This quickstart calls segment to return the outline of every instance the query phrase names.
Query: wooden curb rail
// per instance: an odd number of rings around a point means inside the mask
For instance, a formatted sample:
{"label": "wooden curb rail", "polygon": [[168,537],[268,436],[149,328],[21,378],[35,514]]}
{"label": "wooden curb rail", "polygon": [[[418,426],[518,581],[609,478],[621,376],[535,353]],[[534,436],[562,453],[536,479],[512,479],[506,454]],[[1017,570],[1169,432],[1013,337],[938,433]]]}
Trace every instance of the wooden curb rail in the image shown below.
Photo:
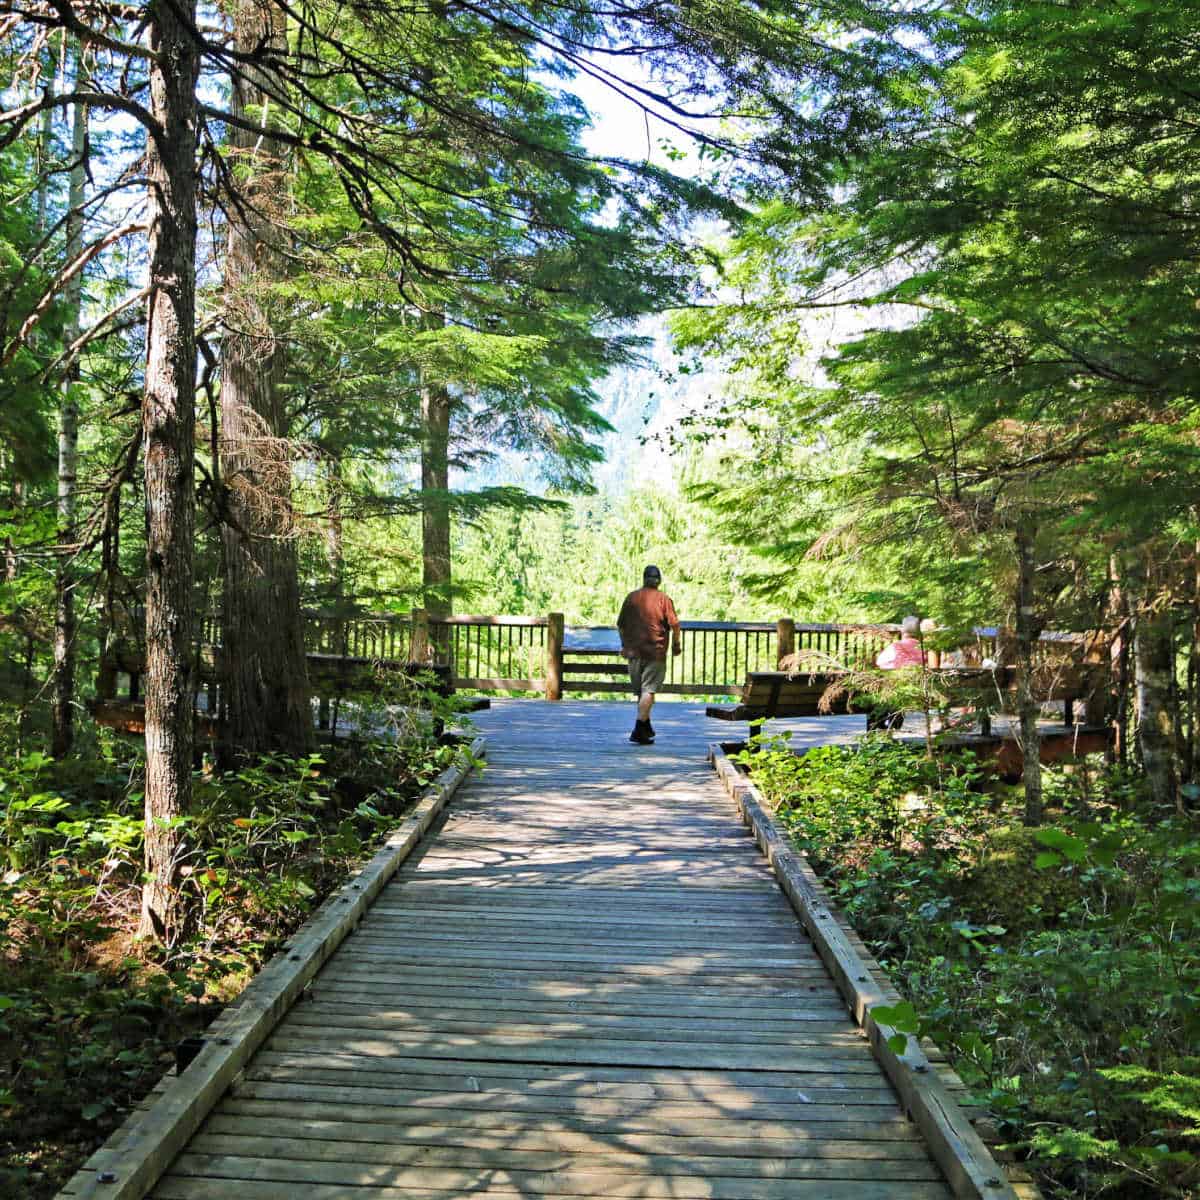
{"label": "wooden curb rail", "polygon": [[484,738],[477,738],[430,786],[412,812],[354,878],[329,897],[281,951],[249,983],[237,1001],[208,1028],[205,1047],[183,1073],[171,1080],[159,1100],[145,1113],[136,1113],[102,1148],[98,1149],[58,1195],[67,1200],[141,1200],[151,1189],[329,957],[355,927],[365,911],[413,850],[485,751]]}
{"label": "wooden curb rail", "polygon": [[908,1035],[904,1054],[897,1054],[887,1042],[898,1031],[872,1016],[873,1007],[890,1003],[889,996],[836,920],[834,907],[823,885],[806,861],[792,850],[755,786],[736,769],[720,746],[713,745],[709,757],[727,791],[775,873],[777,880],[830,972],[849,1009],[870,1040],[875,1055],[957,1197],[967,1200],[1022,1200],[929,1061],[917,1040]]}

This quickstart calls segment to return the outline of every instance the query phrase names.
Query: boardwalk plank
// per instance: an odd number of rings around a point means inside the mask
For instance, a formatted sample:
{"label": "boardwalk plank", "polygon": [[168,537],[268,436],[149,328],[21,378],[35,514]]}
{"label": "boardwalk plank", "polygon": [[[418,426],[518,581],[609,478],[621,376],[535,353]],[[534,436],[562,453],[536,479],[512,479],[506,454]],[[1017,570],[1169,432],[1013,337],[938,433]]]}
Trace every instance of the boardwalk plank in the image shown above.
{"label": "boardwalk plank", "polygon": [[785,969],[813,965],[820,962],[819,956],[810,948],[805,953],[800,946],[790,950],[774,949],[749,953],[744,950],[711,950],[700,953],[686,947],[675,947],[669,943],[656,949],[605,942],[592,948],[583,948],[571,943],[561,947],[492,939],[484,946],[469,938],[453,942],[419,939],[374,931],[364,923],[354,938],[354,947],[390,953],[394,946],[406,956],[451,963],[485,962],[500,965],[516,954],[527,964],[578,964],[661,966],[665,969],[702,971],[735,970],[748,964],[761,969]]}
{"label": "boardwalk plank", "polygon": [[437,1030],[426,1034],[323,1026],[304,1027],[289,1022],[272,1040],[272,1044],[342,1045],[366,1052],[395,1055],[408,1051],[423,1057],[464,1058],[551,1063],[657,1065],[714,1069],[788,1070],[801,1069],[817,1060],[859,1062],[869,1052],[860,1037],[850,1042],[818,1041],[790,1046],[732,1043],[698,1044],[652,1040],[525,1035],[474,1036]]}
{"label": "boardwalk plank", "polygon": [[[281,1121],[245,1121],[216,1117],[210,1124],[210,1132],[196,1139],[191,1149],[198,1154],[282,1157],[292,1161],[357,1162],[407,1166],[450,1167],[577,1174],[648,1175],[664,1178],[687,1176],[745,1176],[771,1178],[851,1178],[936,1180],[937,1170],[922,1159],[869,1155],[861,1142],[826,1143],[820,1156],[805,1157],[786,1149],[779,1158],[761,1154],[745,1157],[715,1141],[660,1138],[635,1138],[631,1145],[618,1138],[604,1144],[586,1135],[560,1135],[563,1146],[553,1147],[554,1136],[545,1133],[525,1140],[545,1144],[549,1148],[531,1148],[496,1137],[482,1145],[472,1144],[469,1137],[448,1146],[395,1142],[386,1131],[339,1122],[314,1123],[298,1131]],[[761,1152],[762,1143],[749,1143]]]}
{"label": "boardwalk plank", "polygon": [[312,1002],[373,1008],[388,1007],[392,1010],[429,1021],[441,1015],[451,1020],[469,1020],[487,1014],[513,1019],[535,1017],[538,1021],[587,1015],[616,1021],[632,1015],[643,1018],[641,1023],[677,1027],[683,1019],[692,1027],[715,1031],[725,1029],[779,1027],[789,1031],[794,1021],[845,1022],[849,1018],[844,1006],[835,1004],[781,1007],[756,1005],[748,1017],[736,1006],[702,1008],[690,1003],[671,1006],[670,1015],[660,1015],[662,1006],[632,1002],[595,1003],[591,999],[558,1001],[531,991],[520,997],[498,992],[485,997],[468,991],[451,996],[406,990],[403,1005],[395,1005],[393,988],[338,983],[335,979],[325,979],[312,993]]}
{"label": "boardwalk plank", "polygon": [[[181,1174],[169,1174],[154,1192],[155,1200],[231,1200],[230,1180],[235,1179],[237,1200],[333,1200],[446,1200],[447,1195],[504,1198],[542,1194],[577,1197],[611,1196],[623,1200],[948,1200],[949,1193],[942,1183],[887,1181],[872,1184],[861,1180],[787,1180],[766,1182],[732,1179],[691,1181],[686,1190],[678,1180],[656,1182],[652,1180],[612,1181],[603,1176],[574,1177],[569,1183],[577,1190],[546,1193],[534,1186],[534,1180],[490,1173],[477,1182],[426,1178],[399,1186],[366,1181],[365,1176],[352,1183],[329,1183],[294,1171],[284,1180],[228,1174],[207,1177]],[[190,1158],[181,1161],[184,1168],[195,1171],[197,1163]],[[220,1168],[235,1160],[218,1160]],[[387,1172],[376,1171],[375,1176],[387,1178]]]}
{"label": "boardwalk plank", "polygon": [[413,1058],[517,1064],[565,1065],[588,1067],[615,1065],[713,1071],[766,1071],[846,1073],[879,1077],[878,1068],[861,1047],[799,1047],[785,1055],[754,1047],[692,1047],[677,1044],[649,1049],[646,1043],[554,1042],[539,1045],[536,1039],[519,1040],[510,1045],[490,1045],[480,1039],[389,1038],[364,1032],[350,1035],[289,1026],[274,1034],[269,1045],[272,1050],[318,1054],[345,1051],[392,1060]]}
{"label": "boardwalk plank", "polygon": [[861,1040],[861,1031],[847,1016],[798,1022],[758,1023],[746,1022],[680,1022],[662,1018],[649,1018],[639,1015],[603,1016],[588,1014],[504,1014],[497,1012],[459,1015],[437,1010],[414,1014],[384,1003],[370,1006],[352,1005],[323,1000],[309,1003],[287,1020],[290,1026],[310,1026],[320,1028],[387,1030],[424,1033],[435,1028],[443,1032],[491,1037],[601,1037],[608,1039],[707,1043],[718,1037],[724,1043],[785,1046],[855,1044]]}
{"label": "boardwalk plank", "polygon": [[[780,1141],[812,1147],[830,1139],[852,1139],[857,1142],[900,1141],[919,1147],[917,1129],[895,1108],[882,1112],[873,1106],[796,1104],[776,1104],[759,1112],[756,1105],[734,1117],[714,1102],[654,1099],[639,1103],[628,1100],[518,1094],[503,1092],[434,1095],[397,1088],[302,1084],[244,1081],[218,1111],[241,1117],[287,1117],[296,1124],[335,1120],[408,1128],[408,1136],[438,1139],[438,1129],[501,1129],[515,1136],[534,1114],[540,1128],[570,1129],[589,1134],[653,1133],[678,1138],[713,1138],[742,1141]],[[795,1149],[775,1153],[800,1153]]]}
{"label": "boardwalk plank", "polygon": [[640,1098],[650,1098],[662,1089],[681,1089],[687,1099],[720,1096],[754,1097],[761,1088],[772,1091],[795,1089],[808,1095],[808,1088],[857,1089],[870,1086],[895,1100],[890,1087],[869,1064],[860,1072],[833,1069],[818,1063],[811,1070],[770,1072],[683,1070],[654,1066],[574,1065],[496,1062],[464,1059],[448,1061],[410,1056],[398,1061],[344,1052],[308,1054],[302,1051],[264,1050],[254,1062],[341,1066],[358,1073],[400,1073],[406,1078],[420,1078],[436,1082],[435,1090],[485,1091],[494,1086],[504,1090],[535,1091],[544,1087],[638,1088]]}
{"label": "boardwalk plank", "polygon": [[[744,999],[753,1001],[754,1012],[763,1019],[779,1019],[827,1008],[844,1014],[846,1005],[816,985],[770,990],[692,987],[683,992],[635,978],[590,985],[573,976],[543,973],[532,978],[505,977],[502,983],[490,984],[488,972],[474,972],[468,982],[447,979],[434,973],[404,975],[404,997],[415,1004],[478,1007],[497,1007],[509,1003],[527,1010],[531,1004],[551,1010],[564,1005],[574,1011],[629,1009],[650,1012],[663,1007],[675,1015],[719,1016],[745,1013]],[[347,996],[377,994],[394,999],[398,992],[386,972],[354,971],[348,967],[324,974],[310,992],[315,997],[329,991]]]}
{"label": "boardwalk plank", "polygon": [[[739,825],[702,759],[709,735],[694,706],[661,706],[659,745],[629,745],[630,707],[497,703],[478,723],[489,735],[489,766],[472,780],[265,1043],[151,1193],[158,1200],[443,1200],[457,1197],[667,1200],[949,1200],[950,1192],[753,841]],[[834,723],[812,721],[814,735]]]}
{"label": "boardwalk plank", "polygon": [[[619,994],[668,987],[663,970],[634,965],[597,972],[530,965],[508,961],[502,969],[478,964],[460,967],[432,967],[426,961],[412,962],[393,954],[372,955],[364,951],[352,959],[346,957],[331,968],[338,978],[363,978],[383,981],[449,983],[457,981],[480,986],[544,988],[582,986],[592,990],[592,994]],[[700,974],[678,971],[674,975],[683,986],[676,986],[676,994],[692,998],[714,996],[723,998],[754,997],[800,999],[817,993],[832,998],[827,971],[818,966],[770,974],[750,971]]]}
{"label": "boardwalk plank", "polygon": [[182,1155],[172,1169],[172,1175],[239,1181],[248,1180],[266,1180],[299,1184],[331,1184],[363,1188],[420,1189],[458,1195],[492,1194],[494,1190],[527,1195],[635,1197],[656,1200],[794,1200],[798,1197],[852,1197],[856,1200],[944,1200],[947,1194],[944,1183],[860,1180],[845,1181],[691,1176],[625,1176],[604,1172],[591,1173],[558,1171],[542,1173],[512,1169],[415,1167],[304,1160],[296,1162],[283,1158],[188,1153]]}
{"label": "boardwalk plank", "polygon": [[430,1096],[430,1103],[460,1102],[464,1094],[501,1094],[572,1097],[634,1101],[712,1102],[723,1115],[741,1118],[752,1108],[758,1114],[777,1117],[779,1106],[835,1104],[850,1105],[888,1105],[894,1109],[894,1095],[889,1087],[831,1074],[795,1075],[793,1084],[772,1086],[767,1083],[737,1087],[701,1084],[691,1079],[686,1083],[656,1081],[652,1078],[611,1081],[565,1075],[538,1077],[492,1077],[478,1073],[438,1075],[425,1069],[404,1071],[402,1064],[346,1055],[321,1057],[263,1052],[246,1071],[246,1080],[264,1082],[304,1082],[337,1086],[376,1086]]}

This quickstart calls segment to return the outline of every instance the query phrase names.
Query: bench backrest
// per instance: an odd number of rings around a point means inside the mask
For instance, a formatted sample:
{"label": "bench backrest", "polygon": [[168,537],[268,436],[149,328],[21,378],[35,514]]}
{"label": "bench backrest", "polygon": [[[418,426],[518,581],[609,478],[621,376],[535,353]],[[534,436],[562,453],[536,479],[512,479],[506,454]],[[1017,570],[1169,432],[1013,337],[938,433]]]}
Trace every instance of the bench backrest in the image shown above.
{"label": "bench backrest", "polygon": [[782,672],[750,672],[742,696],[742,705],[749,709],[761,710],[770,715],[813,715],[817,713],[820,700],[830,685],[844,674],[840,672],[792,675]]}
{"label": "bench backrest", "polygon": [[[845,672],[805,672],[794,675],[778,671],[748,672],[741,702],[743,707],[772,716],[817,715],[820,701],[829,687],[845,677]],[[951,694],[960,691],[965,695],[999,691],[1009,702],[1015,688],[1016,668],[1009,666],[994,668],[954,668],[932,672],[949,685]],[[1098,667],[1067,665],[1046,678],[1035,680],[1034,691],[1038,701],[1073,700],[1082,697],[1096,684]],[[833,706],[840,711],[846,706],[843,701]],[[850,707],[854,710],[858,705],[852,700]]]}

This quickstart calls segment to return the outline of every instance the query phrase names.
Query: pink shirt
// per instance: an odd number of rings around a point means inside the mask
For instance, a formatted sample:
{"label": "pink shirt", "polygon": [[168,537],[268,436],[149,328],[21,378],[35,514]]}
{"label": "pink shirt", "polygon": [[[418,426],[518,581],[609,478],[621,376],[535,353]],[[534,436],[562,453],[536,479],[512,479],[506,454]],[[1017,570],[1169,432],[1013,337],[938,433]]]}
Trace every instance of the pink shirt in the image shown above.
{"label": "pink shirt", "polygon": [[891,643],[880,652],[876,659],[876,666],[883,669],[894,669],[912,666],[920,666],[925,664],[925,654],[919,641],[910,637],[904,637],[899,640]]}

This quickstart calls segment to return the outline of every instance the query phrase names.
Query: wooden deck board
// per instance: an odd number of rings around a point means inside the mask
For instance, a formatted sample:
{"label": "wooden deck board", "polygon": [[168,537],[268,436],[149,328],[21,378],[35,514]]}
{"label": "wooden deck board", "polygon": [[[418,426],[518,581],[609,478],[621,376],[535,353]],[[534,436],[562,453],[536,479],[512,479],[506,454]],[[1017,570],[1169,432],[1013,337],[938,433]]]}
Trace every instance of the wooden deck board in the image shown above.
{"label": "wooden deck board", "polygon": [[[499,702],[476,722],[489,739],[489,767],[471,781],[245,1069],[243,1076],[151,1193],[158,1200],[443,1200],[450,1196],[622,1197],[681,1200],[946,1200],[951,1194],[751,838],[743,831],[702,757],[714,733],[694,705],[659,705],[657,746],[635,747],[627,742],[631,706]],[[790,722],[812,737],[852,736],[861,718]]]}

